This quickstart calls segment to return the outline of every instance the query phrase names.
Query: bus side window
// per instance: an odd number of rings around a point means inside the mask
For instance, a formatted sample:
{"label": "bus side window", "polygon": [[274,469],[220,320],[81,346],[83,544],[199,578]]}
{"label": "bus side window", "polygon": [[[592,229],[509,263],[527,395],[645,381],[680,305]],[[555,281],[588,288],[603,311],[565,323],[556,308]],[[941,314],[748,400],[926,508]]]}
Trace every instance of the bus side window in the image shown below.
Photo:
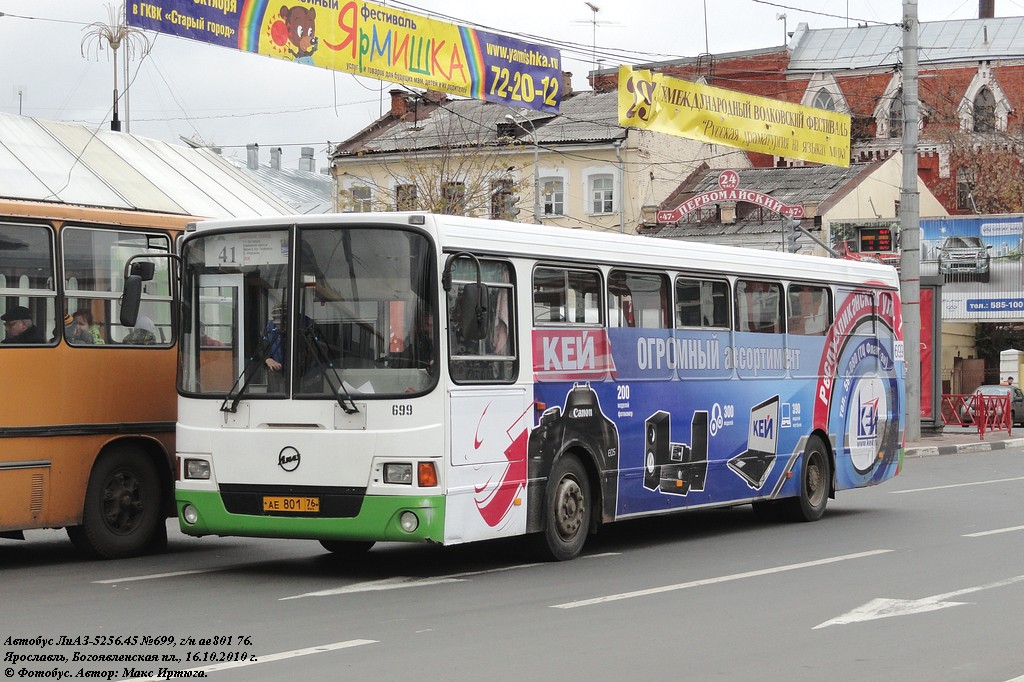
{"label": "bus side window", "polygon": [[745,332],[776,334],[783,332],[783,300],[781,283],[739,280],[736,285],[736,323],[738,331]]}
{"label": "bus side window", "polygon": [[798,335],[824,335],[831,324],[831,306],[829,290],[823,287],[793,284],[789,286],[787,329],[788,333]]}
{"label": "bus side window", "polygon": [[0,312],[5,318],[0,330],[0,342],[9,345],[52,345],[60,336],[62,313],[57,317],[53,258],[54,250],[52,230],[48,226],[0,223],[0,288],[4,294],[0,299]]}
{"label": "bus side window", "polygon": [[534,271],[533,296],[534,322],[539,325],[555,323],[562,324],[602,324],[600,276],[598,272],[546,267],[539,267]]}
{"label": "bus side window", "polygon": [[676,327],[720,328],[724,329],[729,327],[729,305],[728,282],[716,280],[699,280],[679,277],[676,281]]}
{"label": "bus side window", "polygon": [[464,285],[469,281],[475,281],[475,273],[459,261],[453,269],[453,287],[448,296],[448,333],[450,360],[450,371],[454,380],[461,383],[482,382],[486,381],[507,383],[516,380],[518,361],[515,343],[514,290],[509,263],[481,260],[483,282],[487,283],[488,295],[489,327],[484,339],[465,339],[459,326],[462,313]]}
{"label": "bus side window", "polygon": [[656,274],[613,271],[608,278],[608,323],[609,327],[668,328],[669,295],[668,280],[666,276]]}

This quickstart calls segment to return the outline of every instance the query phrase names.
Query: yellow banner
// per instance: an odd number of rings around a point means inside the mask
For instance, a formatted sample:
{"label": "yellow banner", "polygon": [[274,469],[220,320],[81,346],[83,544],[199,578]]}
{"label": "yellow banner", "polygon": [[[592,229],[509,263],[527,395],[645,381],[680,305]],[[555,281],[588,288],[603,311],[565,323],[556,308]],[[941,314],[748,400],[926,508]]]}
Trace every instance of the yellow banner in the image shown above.
{"label": "yellow banner", "polygon": [[618,105],[620,125],[650,130],[782,157],[845,167],[850,164],[850,116],[843,114],[703,85],[644,70],[634,70],[627,65],[619,69]]}
{"label": "yellow banner", "polygon": [[277,58],[426,89],[437,89],[453,94],[512,106],[557,112],[561,98],[561,60],[558,48],[524,42],[520,39],[436,20],[362,0],[289,0],[280,3],[269,0],[128,0],[126,11],[130,26]]}

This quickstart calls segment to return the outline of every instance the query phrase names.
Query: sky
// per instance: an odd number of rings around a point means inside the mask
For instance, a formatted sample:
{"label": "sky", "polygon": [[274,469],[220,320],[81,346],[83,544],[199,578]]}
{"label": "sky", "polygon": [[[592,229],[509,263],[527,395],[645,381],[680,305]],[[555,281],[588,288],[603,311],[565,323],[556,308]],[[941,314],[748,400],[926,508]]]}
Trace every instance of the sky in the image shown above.
{"label": "sky", "polygon": [[[222,148],[224,155],[245,158],[247,143],[260,144],[260,162],[269,163],[269,148],[282,147],[284,166],[297,168],[301,147],[312,147],[318,170],[326,165],[329,145],[347,139],[388,111],[393,84],[155,33],[146,33],[152,44],[149,54],[130,61],[128,96],[118,106],[123,131],[178,144],[185,138]],[[803,22],[814,28],[853,26],[866,22],[897,23],[903,15],[902,0],[601,0],[517,0],[513,2],[449,0],[390,1],[382,4],[419,15],[515,36],[530,43],[559,42],[564,70],[572,72],[574,90],[588,90],[587,75],[598,58],[602,67],[765,48],[783,44],[784,34]],[[120,8],[121,0],[0,0],[0,111],[109,129],[112,105],[114,69],[109,50],[97,50],[97,41],[88,37],[92,22],[110,23],[111,10]],[[924,22],[977,18],[979,0],[918,0],[918,17]],[[1024,0],[995,0],[996,17],[1024,15]],[[119,61],[118,89],[124,91],[124,71]]]}

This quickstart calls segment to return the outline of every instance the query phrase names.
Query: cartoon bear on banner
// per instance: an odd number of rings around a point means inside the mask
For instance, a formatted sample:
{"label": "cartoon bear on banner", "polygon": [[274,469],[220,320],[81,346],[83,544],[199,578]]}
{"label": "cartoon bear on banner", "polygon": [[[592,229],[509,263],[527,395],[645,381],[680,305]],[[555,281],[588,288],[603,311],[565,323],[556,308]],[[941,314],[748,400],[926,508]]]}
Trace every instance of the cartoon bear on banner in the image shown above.
{"label": "cartoon bear on banner", "polygon": [[315,22],[315,9],[296,6],[292,7],[282,6],[280,12],[283,21],[276,22],[272,28],[273,40],[279,45],[284,46],[289,43],[296,48],[288,50],[296,62],[313,65],[313,53],[318,49],[319,39],[316,35]]}

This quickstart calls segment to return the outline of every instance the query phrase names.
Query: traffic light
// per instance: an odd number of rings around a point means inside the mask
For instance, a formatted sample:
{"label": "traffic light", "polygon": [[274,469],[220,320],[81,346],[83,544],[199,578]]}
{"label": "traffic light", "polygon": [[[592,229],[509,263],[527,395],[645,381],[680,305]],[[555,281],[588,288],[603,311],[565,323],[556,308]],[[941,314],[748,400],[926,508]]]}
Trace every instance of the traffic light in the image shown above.
{"label": "traffic light", "polygon": [[799,228],[801,220],[794,218],[789,218],[785,221],[784,228],[785,251],[791,253],[796,253],[800,251],[803,245],[798,242],[802,234]]}

